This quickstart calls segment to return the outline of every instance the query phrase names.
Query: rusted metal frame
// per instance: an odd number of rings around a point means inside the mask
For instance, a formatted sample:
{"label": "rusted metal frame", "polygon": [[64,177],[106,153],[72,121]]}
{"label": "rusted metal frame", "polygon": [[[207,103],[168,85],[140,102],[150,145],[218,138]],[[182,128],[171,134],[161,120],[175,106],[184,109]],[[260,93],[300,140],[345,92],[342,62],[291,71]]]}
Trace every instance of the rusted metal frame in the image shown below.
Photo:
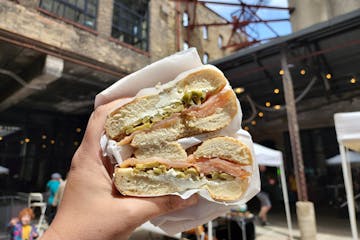
{"label": "rusted metal frame", "polygon": [[[292,7],[284,7],[272,6],[256,5],[241,3],[243,2],[237,3],[224,2],[212,1],[205,1],[199,0],[197,1],[198,3],[209,4],[228,5],[231,6],[241,6],[246,7],[263,8],[268,9],[285,10],[292,11],[296,8]],[[189,0],[173,0],[172,1],[186,2]]]}
{"label": "rusted metal frame", "polygon": [[246,42],[234,44],[231,44],[224,47],[226,48],[230,48],[234,47],[234,48],[238,47],[238,49],[250,46],[254,44],[259,43],[259,41],[257,40],[255,40],[251,42]]}
{"label": "rusted metal frame", "polygon": [[[269,22],[264,22],[264,23],[276,36],[277,37],[281,36],[267,23]],[[255,12],[250,8],[248,9],[257,19],[258,17],[258,19],[263,21],[263,19]],[[288,20],[290,20],[289,18]]]}
{"label": "rusted metal frame", "polygon": [[293,85],[289,68],[287,58],[287,48],[283,47],[281,50],[281,66],[284,71],[284,74],[282,78],[283,83],[286,106],[288,125],[291,145],[293,161],[294,166],[297,189],[298,199],[301,201],[306,201],[308,200],[306,180],[303,159],[300,139],[299,128],[297,117],[295,101]]}
{"label": "rusted metal frame", "polygon": [[206,23],[192,24],[191,27],[212,26],[221,26],[225,25],[236,24],[240,27],[244,27],[250,24],[261,23],[276,22],[289,21],[289,19],[274,19],[272,20],[266,20],[248,21],[244,20],[246,21],[231,22],[227,21],[226,23]]}

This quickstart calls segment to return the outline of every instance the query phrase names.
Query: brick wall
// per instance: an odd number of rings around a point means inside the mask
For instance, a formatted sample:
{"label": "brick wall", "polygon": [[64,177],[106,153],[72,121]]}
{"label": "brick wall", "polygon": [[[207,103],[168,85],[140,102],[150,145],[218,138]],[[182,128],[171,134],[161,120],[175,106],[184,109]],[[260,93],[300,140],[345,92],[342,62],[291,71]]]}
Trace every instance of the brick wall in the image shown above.
{"label": "brick wall", "polygon": [[[182,25],[182,15],[187,5],[179,2],[179,10],[180,16],[176,14],[176,1],[151,0],[149,3],[149,57],[145,55],[128,45],[110,41],[111,33],[113,10],[113,0],[99,0],[96,35],[59,19],[57,19],[43,14],[37,11],[40,0],[20,0],[20,5],[9,1],[1,1],[0,6],[4,9],[0,15],[0,28],[17,33],[54,46],[80,54],[117,67],[127,72],[131,72],[159,59],[172,54],[178,50],[177,41],[182,51],[184,41],[188,41],[190,46],[197,48],[201,57],[205,52],[209,54],[209,61],[220,58],[229,54],[230,50],[224,50],[218,47],[218,38],[221,34],[223,38],[223,45],[226,44],[231,33],[231,26],[213,27],[208,27],[208,39],[203,39],[202,27],[197,27],[189,32],[189,40],[187,30]],[[225,22],[225,20],[215,13],[201,4],[197,4],[197,12],[196,23],[202,23]],[[189,3],[189,10],[190,22],[193,18],[192,13],[193,6]],[[176,21],[176,17],[180,17],[180,27]]]}
{"label": "brick wall", "polygon": [[100,0],[99,2],[98,9],[97,28],[97,30],[100,36],[107,37],[111,36],[111,31],[113,11],[113,0]]}
{"label": "brick wall", "polygon": [[15,33],[55,47],[69,51],[101,62],[118,68],[122,71],[130,73],[141,68],[149,63],[150,59],[144,55],[132,50],[132,49],[109,41],[105,31],[109,31],[109,27],[102,27],[103,22],[98,25],[102,28],[98,35],[83,30],[71,24],[64,23],[63,21],[46,16],[24,6],[8,1],[0,1],[0,29]]}

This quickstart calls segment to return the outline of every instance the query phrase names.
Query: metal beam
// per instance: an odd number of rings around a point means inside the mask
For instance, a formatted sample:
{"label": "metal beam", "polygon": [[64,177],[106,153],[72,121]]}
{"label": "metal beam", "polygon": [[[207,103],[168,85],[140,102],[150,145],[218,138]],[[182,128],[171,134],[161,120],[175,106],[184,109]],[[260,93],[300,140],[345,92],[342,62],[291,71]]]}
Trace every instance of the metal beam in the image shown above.
{"label": "metal beam", "polygon": [[46,88],[46,86],[55,81],[61,76],[63,70],[64,64],[64,60],[48,55],[46,57],[45,64],[41,73],[36,76],[25,85],[22,85],[22,87],[3,100],[0,104],[0,112],[5,110],[14,105],[18,103],[29,96],[38,91]]}
{"label": "metal beam", "polygon": [[308,199],[306,181],[302,153],[300,138],[299,133],[299,128],[296,109],[293,85],[287,59],[287,51],[284,47],[281,51],[281,64],[284,74],[282,78],[284,89],[285,98],[287,114],[288,125],[291,145],[293,161],[295,173],[297,189],[298,191],[298,199],[301,201],[307,201]]}

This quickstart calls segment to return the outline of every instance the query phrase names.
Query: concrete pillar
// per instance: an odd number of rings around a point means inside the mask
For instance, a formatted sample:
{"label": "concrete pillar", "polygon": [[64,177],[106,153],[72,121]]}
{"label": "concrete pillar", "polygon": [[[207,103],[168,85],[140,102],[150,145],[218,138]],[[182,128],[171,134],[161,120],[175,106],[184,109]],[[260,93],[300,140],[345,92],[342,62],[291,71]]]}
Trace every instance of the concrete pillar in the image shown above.
{"label": "concrete pillar", "polygon": [[299,227],[301,236],[301,240],[317,240],[316,235],[317,231],[316,226],[316,220],[315,215],[314,206],[312,202],[304,201],[299,201],[296,203],[296,207],[298,222]]}
{"label": "concrete pillar", "polygon": [[96,29],[100,36],[107,38],[111,36],[112,23],[113,9],[113,0],[100,0],[102,1],[98,1],[98,6],[97,25],[97,29]]}

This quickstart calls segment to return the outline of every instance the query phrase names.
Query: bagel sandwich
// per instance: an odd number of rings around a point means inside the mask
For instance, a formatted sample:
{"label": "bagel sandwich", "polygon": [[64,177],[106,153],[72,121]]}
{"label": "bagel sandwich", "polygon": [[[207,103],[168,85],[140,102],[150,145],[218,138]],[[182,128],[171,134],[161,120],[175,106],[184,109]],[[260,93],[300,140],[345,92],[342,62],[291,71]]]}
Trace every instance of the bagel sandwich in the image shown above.
{"label": "bagel sandwich", "polygon": [[105,125],[105,131],[108,138],[114,141],[120,146],[130,146],[133,150],[133,155],[115,167],[114,176],[114,182],[117,189],[124,195],[139,196],[160,196],[192,189],[207,189],[213,199],[221,201],[236,201],[247,188],[251,173],[252,157],[248,147],[236,139],[228,137],[216,137],[206,140],[202,144],[185,150],[177,140],[205,133],[215,133],[228,126],[239,110],[236,97],[231,88],[227,87],[227,80],[221,71],[210,65],[205,65],[180,74],[176,79],[158,87],[155,94],[137,97],[130,102],[114,110],[108,115]]}

